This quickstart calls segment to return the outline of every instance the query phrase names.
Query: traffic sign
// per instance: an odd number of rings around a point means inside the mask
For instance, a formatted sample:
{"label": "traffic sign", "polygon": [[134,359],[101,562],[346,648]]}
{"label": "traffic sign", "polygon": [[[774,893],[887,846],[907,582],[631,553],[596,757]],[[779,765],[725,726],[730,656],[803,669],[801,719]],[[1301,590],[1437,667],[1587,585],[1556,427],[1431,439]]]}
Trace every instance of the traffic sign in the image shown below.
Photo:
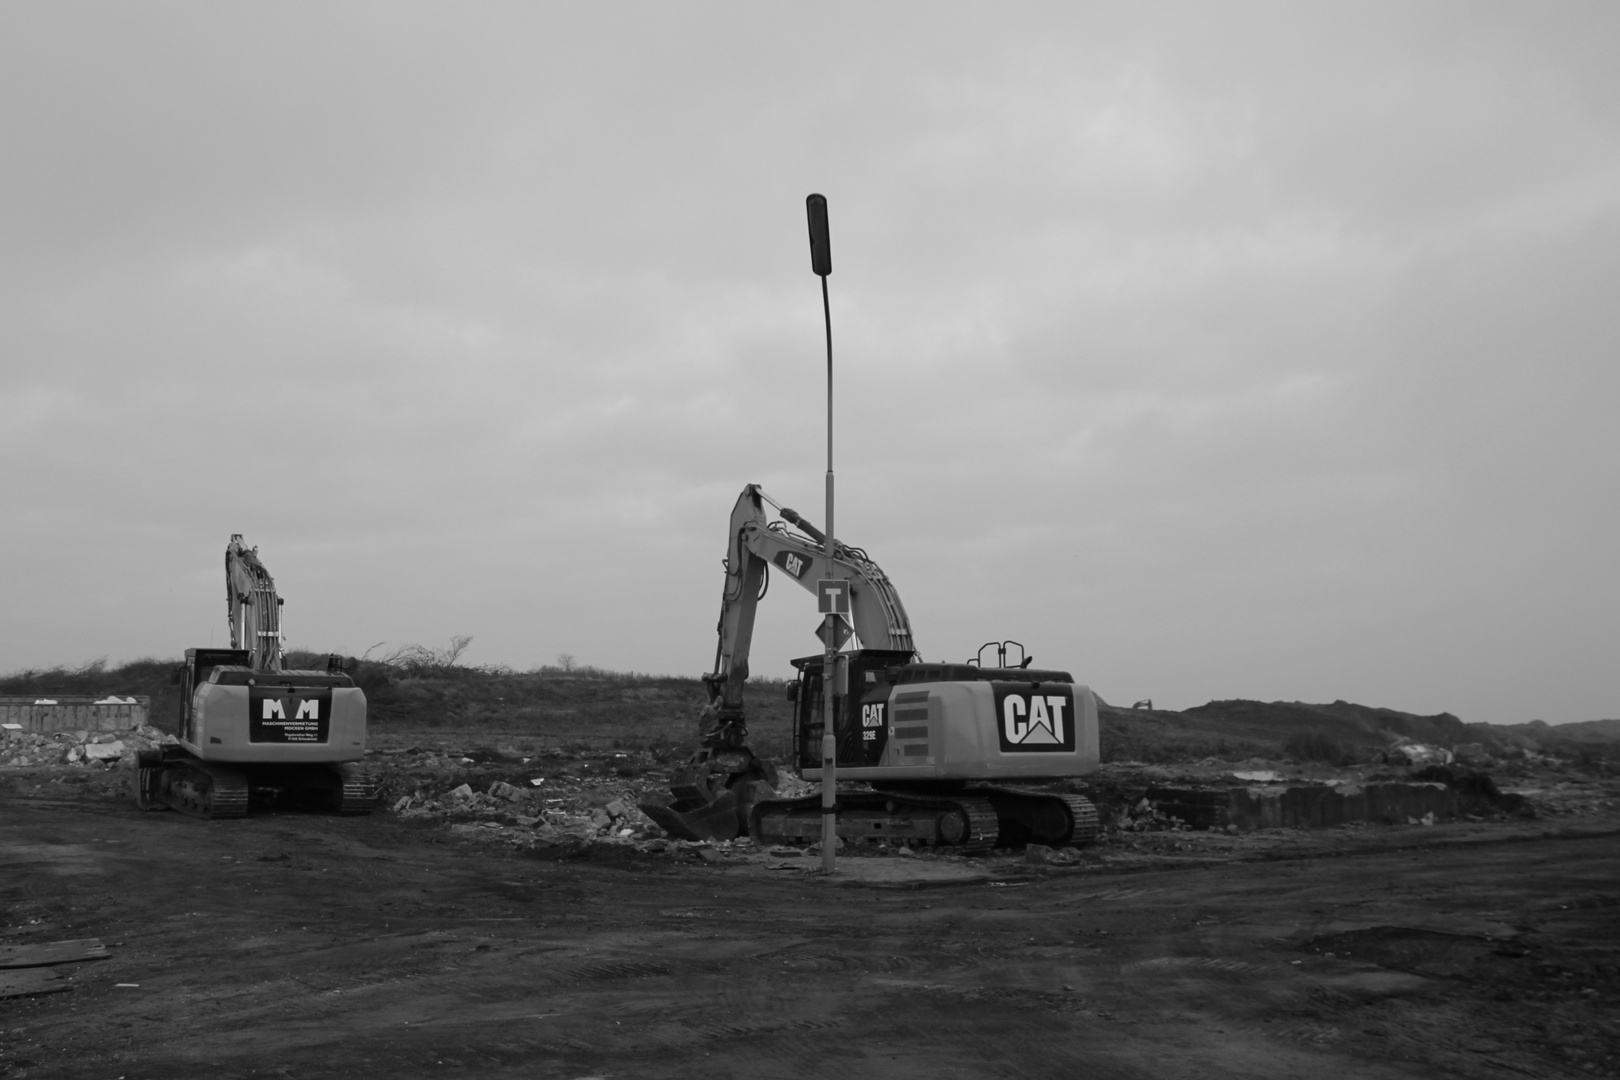
{"label": "traffic sign", "polygon": [[[849,623],[841,615],[833,614],[830,619],[824,618],[818,625],[815,632],[817,637],[827,646],[836,652],[849,640],[853,632]],[[829,622],[832,626],[833,641],[829,642],[827,635]]]}
{"label": "traffic sign", "polygon": [[819,612],[824,615],[829,614],[846,615],[850,614],[850,600],[849,581],[841,579],[818,579],[816,585]]}

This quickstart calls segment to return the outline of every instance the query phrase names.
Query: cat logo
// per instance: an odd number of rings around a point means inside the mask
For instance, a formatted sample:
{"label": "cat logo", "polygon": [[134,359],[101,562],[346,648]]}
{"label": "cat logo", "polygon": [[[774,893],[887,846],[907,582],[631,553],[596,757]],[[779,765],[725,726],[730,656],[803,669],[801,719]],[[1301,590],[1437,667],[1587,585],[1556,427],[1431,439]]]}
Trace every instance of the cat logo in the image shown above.
{"label": "cat logo", "polygon": [[810,567],[810,560],[799,554],[789,551],[779,551],[772,561],[796,580],[802,579]]}
{"label": "cat logo", "polygon": [[884,702],[875,704],[867,704],[862,706],[862,728],[883,728],[883,722]]}
{"label": "cat logo", "polygon": [[1055,687],[1038,689],[1028,684],[997,684],[995,693],[1000,721],[999,733],[1002,752],[1052,752],[1071,751],[1075,749],[1073,690]]}

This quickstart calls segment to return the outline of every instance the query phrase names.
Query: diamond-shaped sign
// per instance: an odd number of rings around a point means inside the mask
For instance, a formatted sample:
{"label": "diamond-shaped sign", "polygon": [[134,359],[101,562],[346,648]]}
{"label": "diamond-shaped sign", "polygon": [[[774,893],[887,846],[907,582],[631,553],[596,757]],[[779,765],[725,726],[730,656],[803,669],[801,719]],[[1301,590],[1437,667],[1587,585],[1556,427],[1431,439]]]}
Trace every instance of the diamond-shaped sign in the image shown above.
{"label": "diamond-shaped sign", "polygon": [[[818,625],[815,632],[817,637],[821,640],[824,646],[829,645],[835,651],[839,650],[850,638],[852,634],[852,629],[849,623],[841,616],[835,614],[828,618],[824,618]],[[827,634],[829,622],[833,628],[832,634],[833,640],[829,643]]]}

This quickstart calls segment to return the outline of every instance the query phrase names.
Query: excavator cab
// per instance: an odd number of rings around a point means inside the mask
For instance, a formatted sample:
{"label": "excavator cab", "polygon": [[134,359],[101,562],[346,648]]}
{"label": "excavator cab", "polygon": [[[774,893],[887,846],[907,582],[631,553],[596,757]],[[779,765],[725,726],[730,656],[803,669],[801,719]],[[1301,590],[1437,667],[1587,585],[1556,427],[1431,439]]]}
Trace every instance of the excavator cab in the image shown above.
{"label": "excavator cab", "polygon": [[[887,744],[887,704],[897,673],[915,658],[910,651],[863,649],[838,655],[839,676],[834,679],[834,726],[837,768],[873,767],[881,763]],[[820,654],[791,661],[799,673],[796,683],[793,742],[796,764],[800,771],[820,768],[825,724],[825,656]]]}
{"label": "excavator cab", "polygon": [[220,666],[247,666],[250,662],[250,651],[239,649],[191,648],[186,650],[185,660],[176,673],[181,689],[180,712],[177,736],[184,742],[195,743],[197,739],[197,718],[195,714],[195,692],[198,686],[206,684],[213,669]]}

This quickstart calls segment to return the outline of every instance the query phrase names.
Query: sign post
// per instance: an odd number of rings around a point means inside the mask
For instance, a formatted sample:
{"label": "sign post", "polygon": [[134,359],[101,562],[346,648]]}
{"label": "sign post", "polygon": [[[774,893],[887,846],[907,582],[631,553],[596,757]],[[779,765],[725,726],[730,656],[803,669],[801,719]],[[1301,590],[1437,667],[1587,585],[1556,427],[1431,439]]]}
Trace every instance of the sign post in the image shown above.
{"label": "sign post", "polygon": [[806,200],[807,218],[813,270],[821,279],[827,347],[827,447],[825,541],[826,579],[818,581],[818,597],[825,620],[823,682],[824,733],[822,743],[821,811],[822,815],[822,868],[825,873],[833,873],[836,856],[836,757],[834,683],[838,639],[835,621],[841,617],[835,606],[838,598],[833,591],[823,592],[821,585],[842,585],[841,599],[846,613],[849,607],[848,582],[835,581],[834,559],[835,555],[833,445],[833,361],[827,276],[831,273],[830,238],[826,198],[813,192]]}

